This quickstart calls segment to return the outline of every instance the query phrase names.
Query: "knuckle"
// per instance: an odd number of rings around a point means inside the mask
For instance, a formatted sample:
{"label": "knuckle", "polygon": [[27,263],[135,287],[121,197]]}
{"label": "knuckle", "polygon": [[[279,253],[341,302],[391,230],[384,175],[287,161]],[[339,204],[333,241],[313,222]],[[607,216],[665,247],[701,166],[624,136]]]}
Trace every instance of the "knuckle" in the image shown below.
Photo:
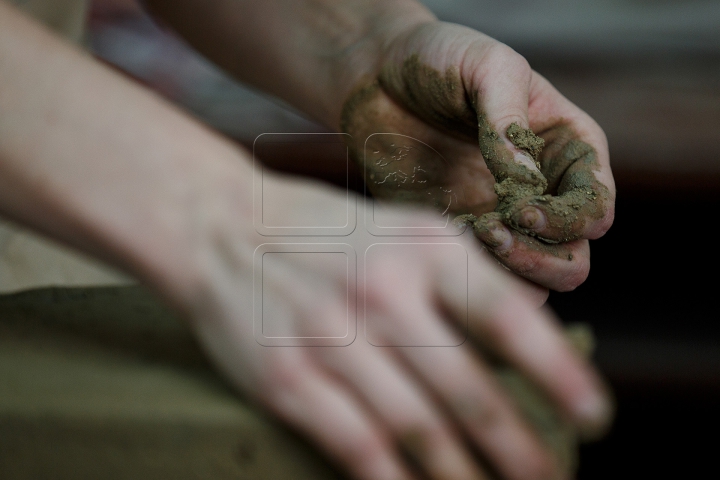
{"label": "knuckle", "polygon": [[300,391],[304,376],[302,371],[304,362],[291,359],[283,355],[269,355],[263,373],[258,382],[258,393],[261,399],[265,400],[271,405],[280,408],[286,398],[294,396]]}
{"label": "knuckle", "polygon": [[533,252],[529,252],[523,255],[518,256],[518,257],[512,266],[509,265],[511,269],[520,275],[524,275],[531,274],[538,270],[540,262],[540,254]]}
{"label": "knuckle", "polygon": [[376,431],[369,431],[356,437],[345,445],[340,455],[355,472],[371,472],[375,470],[374,466],[382,463],[387,451],[389,451],[389,443],[385,437],[380,433]]}
{"label": "knuckle", "polygon": [[507,45],[503,43],[497,42],[490,47],[487,52],[484,60],[489,63],[495,68],[500,68],[508,70],[515,74],[526,76],[528,81],[530,81],[532,70],[527,60],[523,56]]}
{"label": "knuckle", "polygon": [[605,235],[609,230],[614,222],[615,212],[614,204],[608,199],[609,206],[607,203],[600,205],[599,219],[593,222],[592,224],[585,233],[585,237],[588,239],[593,240],[597,239]]}

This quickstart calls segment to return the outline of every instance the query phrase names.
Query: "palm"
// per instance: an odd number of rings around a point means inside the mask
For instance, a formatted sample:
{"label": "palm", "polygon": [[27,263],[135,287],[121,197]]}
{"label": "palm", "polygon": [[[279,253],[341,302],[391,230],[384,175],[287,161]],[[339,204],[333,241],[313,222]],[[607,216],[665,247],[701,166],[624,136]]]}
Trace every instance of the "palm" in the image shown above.
{"label": "palm", "polygon": [[494,210],[497,198],[493,189],[494,179],[484,162],[475,138],[460,137],[426,122],[402,106],[382,88],[372,87],[372,96],[355,108],[352,120],[347,126],[347,132],[353,136],[353,154],[359,165],[363,166],[367,188],[377,199],[405,201],[431,206],[442,212],[482,214]]}

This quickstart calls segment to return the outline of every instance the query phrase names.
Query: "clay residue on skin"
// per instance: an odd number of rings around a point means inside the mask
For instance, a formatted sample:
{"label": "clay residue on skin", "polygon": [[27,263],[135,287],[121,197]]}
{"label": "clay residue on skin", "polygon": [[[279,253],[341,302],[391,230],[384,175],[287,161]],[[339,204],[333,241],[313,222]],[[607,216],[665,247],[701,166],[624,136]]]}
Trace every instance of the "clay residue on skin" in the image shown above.
{"label": "clay residue on skin", "polygon": [[[455,217],[453,223],[456,227],[461,228],[468,226],[472,227],[476,237],[482,240],[484,244],[494,249],[502,245],[502,242],[497,241],[494,234],[496,230],[505,228],[506,223],[502,221],[503,216],[496,212],[491,212],[480,217],[470,214],[465,214]],[[572,261],[573,257],[570,248],[561,243],[554,242],[550,243],[539,239],[529,235],[514,235],[514,242],[520,242],[531,250],[539,253],[550,255],[557,258],[562,258]],[[496,250],[492,250],[492,254],[499,259],[505,259],[511,256],[517,245],[514,243],[509,249],[500,251]],[[516,270],[516,273],[522,274],[524,271]]]}
{"label": "clay residue on skin", "polygon": [[[514,156],[492,126],[484,113],[480,113],[478,117],[479,141],[481,152],[489,169],[495,178],[496,182],[494,189],[499,201],[494,212],[500,215],[502,222],[524,234],[530,230],[521,231],[516,223],[511,222],[518,201],[543,194],[547,187],[547,181],[539,171],[533,171],[525,165],[515,161]],[[487,214],[483,218],[484,222],[478,221],[473,222],[475,232],[478,237],[487,237],[482,230],[487,224]]]}
{"label": "clay residue on skin", "polygon": [[[517,229],[518,226],[511,223],[511,215],[515,208],[518,201],[530,197],[542,195],[547,188],[547,181],[541,173],[532,171],[524,165],[516,162],[513,157],[504,159],[507,165],[508,173],[507,177],[497,182],[495,188],[499,201],[496,211],[502,214],[504,222]],[[527,152],[536,163],[545,142],[535,135],[531,130],[520,127],[516,122],[508,127],[506,134],[512,143],[518,148]]]}
{"label": "clay residue on skin", "polygon": [[[352,91],[342,108],[341,117],[340,128],[342,132],[352,134],[355,129],[355,113],[360,106],[370,102],[380,91],[380,84],[376,81],[372,81],[364,84]],[[361,151],[362,139],[354,139],[354,141],[348,143],[348,147],[350,151],[351,158],[358,160],[362,158]]]}
{"label": "clay residue on skin", "polygon": [[[568,242],[580,238],[588,221],[602,219],[610,199],[610,193],[607,187],[598,181],[593,172],[600,169],[595,148],[578,139],[578,135],[562,121],[558,119],[557,126],[543,133],[547,140],[548,148],[544,150],[546,142],[530,130],[513,123],[507,130],[508,137],[515,146],[527,152],[536,160],[546,182],[541,192],[538,184],[533,185],[520,176],[520,182],[515,174],[499,182],[494,187],[500,201],[495,211],[500,214],[503,223],[526,236],[538,238],[542,243],[543,249],[556,256],[567,256],[553,248],[545,248],[545,245]],[[514,217],[519,210],[518,205],[539,206],[546,214],[547,227],[554,232],[558,238],[544,238],[531,229],[521,227]],[[539,245],[526,238],[525,243],[531,242],[534,249]]]}
{"label": "clay residue on skin", "polygon": [[404,61],[400,69],[392,68],[384,68],[379,77],[380,83],[385,90],[402,105],[426,121],[453,136],[459,136],[463,138],[474,138],[476,130],[476,114],[470,107],[458,68],[454,67],[449,68],[443,73],[421,62],[418,55],[414,54]]}
{"label": "clay residue on skin", "polygon": [[514,156],[489,121],[484,113],[480,112],[478,116],[478,142],[484,159],[486,163],[496,180],[496,185],[495,189],[498,196],[499,203],[498,208],[502,208],[504,204],[510,204],[507,200],[521,196],[541,195],[547,187],[547,181],[539,171],[532,170],[525,165],[515,161]]}
{"label": "clay residue on skin", "polygon": [[513,122],[507,129],[506,133],[511,142],[518,148],[530,154],[540,171],[541,166],[538,160],[545,143],[543,139],[534,134],[531,129],[525,129],[519,126],[517,123]]}
{"label": "clay residue on skin", "polygon": [[[343,131],[351,134],[364,131],[355,115],[384,92],[422,120],[453,136],[467,139],[475,132],[484,161],[495,180],[494,191],[497,196],[496,212],[505,225],[522,234],[516,238],[535,237],[540,241],[526,239],[534,249],[539,244],[555,256],[568,256],[562,252],[556,252],[552,244],[574,240],[581,236],[588,221],[602,218],[611,199],[610,191],[596,179],[594,172],[600,169],[595,151],[590,145],[578,140],[579,136],[561,119],[554,121],[555,126],[544,131],[539,135],[516,124],[510,125],[505,132],[506,140],[498,133],[481,108],[479,99],[469,97],[465,90],[457,66],[441,72],[422,62],[418,55],[412,55],[399,67],[390,66],[382,69],[377,81],[368,81],[350,95],[343,108],[341,126]],[[432,202],[408,190],[390,191],[392,185],[384,184],[371,189],[376,197],[397,200],[403,199],[443,208],[447,205],[444,191],[432,196]],[[546,221],[553,238],[544,238],[531,229],[521,227],[516,218],[520,209],[526,206],[539,206],[546,214]],[[540,169],[536,170],[516,161],[507,140],[534,159]],[[388,113],[372,111],[364,123],[374,121],[384,125],[392,125],[395,119],[383,117]],[[356,138],[350,152],[355,159],[362,159],[362,138]],[[366,165],[366,182],[372,187],[370,175],[387,173],[375,171]],[[442,187],[442,179],[436,179],[432,182],[437,187]],[[396,147],[380,145],[378,149]]]}
{"label": "clay residue on skin", "polygon": [[534,205],[542,205],[546,211],[548,224],[552,229],[560,233],[560,241],[567,242],[578,238],[588,221],[601,219],[612,201],[609,189],[596,178],[594,172],[600,170],[597,153],[592,146],[578,139],[579,135],[562,120],[558,120],[555,126],[542,133],[547,145],[541,154],[540,161],[543,173],[548,180],[548,188],[545,195],[532,200],[527,204]]}
{"label": "clay residue on skin", "polygon": [[404,125],[421,122],[415,115],[397,108],[394,102],[386,96],[376,80],[356,89],[344,105],[341,126],[344,132],[352,135],[349,144],[351,158],[361,166],[366,185],[376,199],[387,200],[397,203],[411,203],[416,206],[420,205],[444,212],[457,203],[457,194],[447,187],[447,174],[450,170],[447,160],[430,146],[412,137],[393,132],[393,125]]}

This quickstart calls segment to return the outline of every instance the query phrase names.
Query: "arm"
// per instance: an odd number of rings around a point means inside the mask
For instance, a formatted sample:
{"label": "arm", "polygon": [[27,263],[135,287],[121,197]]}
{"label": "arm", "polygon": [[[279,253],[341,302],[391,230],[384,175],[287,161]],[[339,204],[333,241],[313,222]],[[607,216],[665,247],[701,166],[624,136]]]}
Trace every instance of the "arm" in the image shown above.
{"label": "arm", "polygon": [[412,25],[435,20],[433,14],[413,0],[388,1],[380,0],[341,1],[321,0],[240,1],[236,0],[197,1],[193,0],[147,0],[146,4],[152,12],[167,22],[203,53],[240,80],[282,99],[335,130],[339,130],[342,105],[352,91],[364,77],[375,77],[380,66],[378,62],[384,44],[394,31],[401,31]]}
{"label": "arm", "polygon": [[[0,1],[0,210],[6,215],[120,266],[141,278],[164,282],[170,271],[176,279],[188,278],[197,269],[188,253],[195,247],[187,233],[197,220],[188,207],[186,217],[172,213],[179,205],[204,205],[217,198],[207,186],[232,188],[232,196],[246,195],[235,200],[240,212],[247,213],[251,207],[250,167],[245,153],[152,94],[62,42],[12,8]],[[195,280],[188,279],[187,289]]]}

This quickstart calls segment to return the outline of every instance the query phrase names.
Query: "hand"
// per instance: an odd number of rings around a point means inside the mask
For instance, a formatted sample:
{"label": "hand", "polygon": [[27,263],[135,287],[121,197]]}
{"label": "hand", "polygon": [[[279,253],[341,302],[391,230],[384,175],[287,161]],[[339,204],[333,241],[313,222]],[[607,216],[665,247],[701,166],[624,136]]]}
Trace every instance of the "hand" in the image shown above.
{"label": "hand", "polygon": [[[359,305],[366,305],[365,316],[360,309],[358,323],[367,318],[367,341],[361,328],[355,341],[344,347],[270,347],[258,345],[253,336],[253,247],[269,241],[240,221],[234,207],[207,207],[202,210],[215,212],[203,246],[200,294],[186,307],[205,346],[231,380],[263,406],[312,439],[356,479],[389,480],[416,478],[415,468],[427,479],[483,478],[490,467],[507,479],[549,478],[559,473],[555,460],[515,408],[494,377],[478,346],[523,371],[582,430],[602,429],[610,415],[607,398],[593,369],[568,346],[549,312],[537,309],[529,292],[480,252],[467,235],[451,238],[467,251],[468,286],[464,284],[440,251],[424,242],[382,251],[367,260],[365,281],[348,281],[346,267],[301,256],[283,255],[263,267],[263,294],[272,298],[273,326],[293,337],[316,337],[322,325],[335,324],[348,316],[347,288],[357,289]],[[295,199],[287,208],[288,219],[307,211],[346,211],[346,196],[319,185],[267,176],[263,182],[274,182],[273,190]],[[389,210],[394,225],[423,225],[423,214],[406,209]],[[377,242],[359,227],[347,240],[358,254],[358,265],[365,265],[361,256],[369,244]],[[409,340],[455,347],[398,347]],[[472,452],[481,451],[488,464],[481,465]],[[436,223],[428,216],[428,226]]]}
{"label": "hand", "polygon": [[[545,79],[530,69],[525,59],[505,45],[471,29],[435,21],[411,25],[404,32],[395,24],[394,35],[379,55],[377,74],[364,79],[344,105],[341,129],[353,136],[353,155],[365,169],[366,184],[376,198],[430,204],[444,213],[467,214],[458,220],[473,226],[476,235],[494,256],[514,272],[545,287],[561,291],[572,290],[586,279],[589,269],[589,240],[603,236],[613,221],[615,192],[605,136],[597,123],[557,92]],[[529,144],[515,146],[506,133],[515,122],[515,142],[528,126],[545,141],[539,156],[531,135]]]}

